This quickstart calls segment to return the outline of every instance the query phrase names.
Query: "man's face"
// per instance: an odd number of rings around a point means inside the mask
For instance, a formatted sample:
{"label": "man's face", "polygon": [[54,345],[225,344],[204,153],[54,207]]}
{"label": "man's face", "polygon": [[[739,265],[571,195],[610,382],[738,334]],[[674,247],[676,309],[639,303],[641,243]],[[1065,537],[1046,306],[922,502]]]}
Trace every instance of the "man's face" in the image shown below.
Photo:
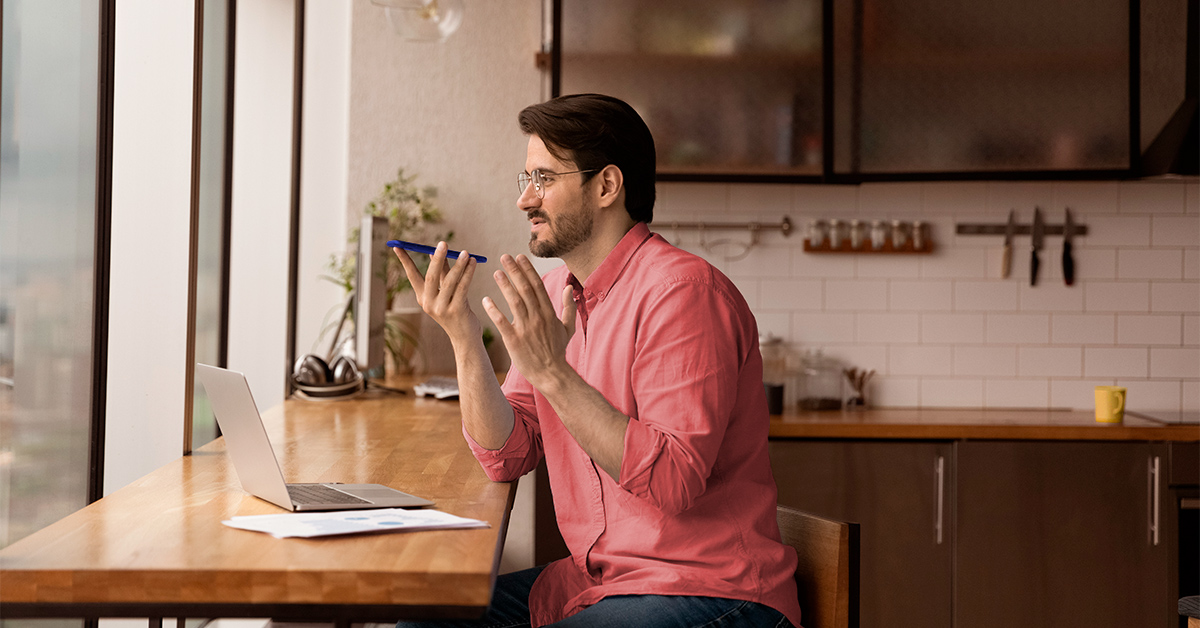
{"label": "man's face", "polygon": [[560,175],[555,174],[579,170],[577,166],[568,162],[561,162],[552,155],[538,136],[534,135],[529,138],[525,171],[531,173],[535,170],[540,170],[544,178],[543,198],[539,198],[532,183],[524,190],[518,200],[518,207],[526,213],[531,224],[529,249],[533,255],[544,258],[563,257],[590,238],[594,227],[594,207],[585,193],[585,186],[581,185],[583,173]]}

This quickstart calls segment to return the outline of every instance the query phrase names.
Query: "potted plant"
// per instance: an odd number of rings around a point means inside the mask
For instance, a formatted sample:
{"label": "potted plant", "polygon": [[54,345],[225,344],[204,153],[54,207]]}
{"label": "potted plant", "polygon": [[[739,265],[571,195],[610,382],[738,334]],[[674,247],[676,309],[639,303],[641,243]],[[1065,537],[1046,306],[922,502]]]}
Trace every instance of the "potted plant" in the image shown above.
{"label": "potted plant", "polygon": [[[437,189],[432,186],[419,187],[416,182],[417,175],[406,175],[404,169],[400,167],[395,178],[385,183],[382,190],[363,210],[363,214],[386,218],[388,225],[388,239],[395,239],[425,242],[448,241],[453,237],[453,232],[437,232],[434,227],[443,221],[442,212],[436,203]],[[397,372],[412,372],[419,356],[420,322],[424,314],[412,299],[407,304],[399,297],[412,288],[398,259],[389,255],[384,270],[387,288],[386,299],[388,313],[385,337],[390,366]],[[322,277],[344,287],[348,294],[354,288],[357,270],[356,263],[360,229],[355,227],[348,235],[347,250],[341,254],[332,254],[326,267],[330,274]],[[429,257],[416,255],[414,260],[423,274],[428,269]]]}

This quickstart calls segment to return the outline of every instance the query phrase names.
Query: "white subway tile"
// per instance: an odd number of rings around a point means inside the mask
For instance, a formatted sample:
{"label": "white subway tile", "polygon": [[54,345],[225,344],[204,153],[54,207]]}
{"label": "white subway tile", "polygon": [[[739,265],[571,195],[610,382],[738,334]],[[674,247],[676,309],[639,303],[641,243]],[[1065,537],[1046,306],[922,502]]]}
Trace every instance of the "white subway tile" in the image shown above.
{"label": "white subway tile", "polygon": [[1082,246],[1092,247],[1097,246],[1150,246],[1151,232],[1151,216],[1128,216],[1096,215],[1087,218],[1088,235],[1077,238],[1076,242]]}
{"label": "white subway tile", "polygon": [[1119,209],[1119,184],[1115,182],[1058,182],[1054,184],[1055,190],[1054,208],[1068,208],[1072,211],[1073,219],[1079,224],[1086,220],[1089,213],[1116,213]]}
{"label": "white subway tile", "polygon": [[1078,377],[1082,375],[1083,353],[1082,348],[1074,347],[1019,347],[1018,352],[1018,372],[1021,377]]}
{"label": "white subway tile", "polygon": [[1116,318],[1114,314],[1054,314],[1052,318],[1051,339],[1054,344],[1105,345],[1110,345],[1115,342]]}
{"label": "white subway tile", "polygon": [[[779,245],[768,246],[760,245],[750,249],[744,258],[728,261],[729,277],[787,277],[791,275],[792,257],[793,250],[791,246]],[[741,242],[740,239],[749,236],[736,235],[733,240]]]}
{"label": "white subway tile", "polygon": [[1149,374],[1148,349],[1142,348],[1108,348],[1086,347],[1084,351],[1084,377],[1133,377],[1144,378]]}
{"label": "white subway tile", "polygon": [[792,186],[793,193],[792,204],[794,211],[802,212],[807,216],[815,218],[825,218],[854,215],[858,213],[858,186],[805,185]]}
{"label": "white subway tile", "polygon": [[1184,381],[1182,384],[1181,409],[1185,411],[1193,411],[1200,410],[1200,382],[1194,381]]}
{"label": "white subway tile", "polygon": [[887,282],[879,280],[826,280],[825,285],[825,309],[837,311],[881,311],[887,309]]}
{"label": "white subway tile", "polygon": [[1182,278],[1183,264],[1183,250],[1159,249],[1148,250],[1138,249],[1123,249],[1118,252],[1118,279],[1163,279],[1170,280]]}
{"label": "white subway tile", "polygon": [[990,379],[985,381],[985,407],[992,408],[1047,408],[1049,404],[1049,381],[1044,379],[1024,379],[1018,380]]}
{"label": "white subway tile", "polygon": [[795,340],[791,335],[791,315],[786,312],[755,312],[755,317],[759,333],[764,335],[770,334],[783,339],[786,342],[792,342]]}
{"label": "white subway tile", "polygon": [[659,184],[661,190],[666,190],[663,214],[673,216],[693,216],[698,213],[710,212],[714,213],[727,214],[730,208],[729,203],[729,185],[722,183],[699,183],[681,182]]}
{"label": "white subway tile", "polygon": [[915,278],[920,276],[920,260],[914,255],[904,255],[864,254],[855,256],[856,276],[860,278]]}
{"label": "white subway tile", "polygon": [[920,406],[925,407],[943,407],[976,408],[981,407],[984,401],[983,388],[983,379],[936,379],[922,378],[921,383],[921,395]]}
{"label": "white subway tile", "polygon": [[[994,274],[989,272],[988,259],[988,250],[984,248],[970,248],[949,247],[936,249],[932,254],[920,256],[920,277],[928,279],[954,278],[977,279],[990,277]],[[998,270],[994,275],[998,277]]]}
{"label": "white subway tile", "polygon": [[1164,345],[1179,346],[1182,341],[1182,315],[1146,315],[1122,314],[1117,317],[1117,345]]}
{"label": "white subway tile", "polygon": [[1193,313],[1200,312],[1200,283],[1194,282],[1154,282],[1151,287],[1151,310],[1156,313],[1178,312],[1183,313]]}
{"label": "white subway tile", "polygon": [[913,313],[856,313],[857,331],[857,342],[898,343],[915,343],[919,342],[920,332],[919,314]]}
{"label": "white subway tile", "polygon": [[921,317],[921,342],[927,344],[974,344],[983,343],[985,336],[985,314],[945,314],[923,313]]}
{"label": "white subway tile", "polygon": [[1014,311],[1018,309],[1018,285],[1011,281],[971,281],[961,280],[954,283],[954,295],[955,311]]}
{"label": "white subway tile", "polygon": [[923,204],[922,199],[922,191],[923,185],[919,183],[866,183],[859,186],[859,211],[866,217],[890,215],[902,218],[906,216],[916,218],[921,216]]}
{"label": "white subway tile", "polygon": [[952,309],[952,284],[948,281],[908,281],[899,280],[889,282],[889,309],[895,311],[947,311]]}
{"label": "white subway tile", "polygon": [[1157,410],[1176,411],[1180,410],[1181,394],[1181,382],[1177,380],[1170,381],[1134,380],[1118,379],[1116,385],[1127,388],[1126,411],[1152,411]]}
{"label": "white subway tile", "polygon": [[1035,207],[1040,207],[1044,214],[1053,204],[1055,196],[1054,184],[1047,182],[990,182],[988,186],[989,193],[988,204],[989,210],[997,216],[1007,216],[1007,212],[1011,209],[1016,209],[1019,222],[1032,222],[1033,211]]}
{"label": "white subway tile", "polygon": [[1200,378],[1200,349],[1192,348],[1166,348],[1152,347],[1150,351],[1150,377],[1157,378],[1184,378],[1195,379]]}
{"label": "white subway tile", "polygon": [[792,330],[791,337],[794,342],[818,345],[826,343],[855,342],[855,324],[854,317],[843,313],[834,314],[830,313],[794,313],[791,318],[792,324]]}
{"label": "white subway tile", "polygon": [[868,386],[868,404],[877,407],[918,407],[920,400],[920,379],[911,377],[895,377],[889,375],[881,377],[877,375]]}
{"label": "white subway tile", "polygon": [[792,258],[792,275],[798,277],[823,278],[853,278],[855,270],[855,265],[846,255],[836,254],[825,254],[805,253],[798,247]]}
{"label": "white subway tile", "polygon": [[1194,247],[1200,244],[1200,216],[1193,214],[1179,216],[1169,215],[1158,215],[1152,216],[1152,245],[1157,246],[1177,246]]}
{"label": "white subway tile", "polygon": [[990,344],[1045,344],[1049,342],[1050,334],[1050,314],[988,314],[986,321],[986,341]]}
{"label": "white subway tile", "polygon": [[888,374],[893,375],[952,375],[952,349],[948,346],[911,346],[898,345],[890,347],[889,353]]}
{"label": "white subway tile", "polygon": [[1095,279],[1111,280],[1117,278],[1117,248],[1075,248],[1072,255],[1075,263],[1076,282]]}
{"label": "white subway tile", "polygon": [[1085,312],[1148,312],[1150,308],[1150,286],[1149,282],[1128,281],[1124,282],[1114,282],[1092,281],[1084,284],[1085,298]]}
{"label": "white subway tile", "polygon": [[1084,380],[1066,379],[1051,379],[1050,384],[1050,407],[1055,408],[1062,408],[1078,410],[1094,410],[1095,404],[1094,392],[1096,386],[1109,385],[1114,385],[1115,379],[1088,379]]}
{"label": "white subway tile", "polygon": [[1045,279],[1036,286],[1031,286],[1026,283],[1022,283],[1019,288],[1019,299],[1021,312],[1082,312],[1084,308],[1084,291],[1078,280],[1074,286],[1067,286],[1059,279]]}
{"label": "white subway tile", "polygon": [[1186,186],[1173,182],[1120,182],[1120,212],[1125,213],[1158,214],[1175,213],[1184,213],[1186,205]]}
{"label": "white subway tile", "polygon": [[986,347],[954,346],[954,375],[996,377],[1011,377],[1017,374],[1015,347]]}
{"label": "white subway tile", "polygon": [[752,184],[732,183],[728,184],[729,204],[731,213],[736,214],[752,213],[758,216],[769,215],[771,220],[778,220],[792,211],[792,203],[793,195],[792,186],[785,184],[768,184],[756,183]]}
{"label": "white subway tile", "polygon": [[751,309],[753,310],[759,307],[758,299],[759,295],[759,282],[757,279],[741,277],[731,277],[730,279],[734,284],[742,295]]}
{"label": "white subway tile", "polygon": [[845,368],[854,367],[864,370],[875,370],[879,374],[887,374],[887,357],[888,347],[883,345],[853,344],[855,345],[831,345],[823,348],[823,353],[833,359],[841,363]]}
{"label": "white subway tile", "polygon": [[987,212],[988,186],[987,182],[937,182],[924,184],[923,193],[923,202],[925,210],[929,212],[937,212],[952,213],[956,215],[971,214],[983,214]]}
{"label": "white subway tile", "polygon": [[760,284],[760,293],[758,297],[759,306],[763,309],[784,309],[800,311],[807,310],[822,310],[822,282],[818,280],[784,279],[761,279]]}
{"label": "white subway tile", "polygon": [[1200,346],[1200,315],[1183,315],[1183,346]]}
{"label": "white subway tile", "polygon": [[1192,182],[1185,185],[1186,191],[1186,212],[1194,214],[1200,214],[1200,184]]}
{"label": "white subway tile", "polygon": [[1193,280],[1200,279],[1200,249],[1193,248],[1184,250],[1184,280]]}

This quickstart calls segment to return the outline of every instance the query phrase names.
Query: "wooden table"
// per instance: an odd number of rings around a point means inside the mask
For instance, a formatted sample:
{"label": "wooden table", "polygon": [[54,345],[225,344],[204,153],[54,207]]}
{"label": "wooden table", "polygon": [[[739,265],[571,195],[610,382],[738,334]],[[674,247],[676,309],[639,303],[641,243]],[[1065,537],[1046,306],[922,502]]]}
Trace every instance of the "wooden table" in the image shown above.
{"label": "wooden table", "polygon": [[0,617],[266,617],[331,621],[394,621],[400,618],[481,616],[490,600],[516,484],[489,481],[463,441],[458,402],[416,398],[373,390],[354,400],[317,402],[292,399],[264,414],[264,422],[288,482],[380,483],[433,500],[438,510],[490,522],[490,529],[410,532],[309,539],[283,539],[227,527],[220,522],[234,516],[286,512],[241,490],[221,438],[0,551]]}

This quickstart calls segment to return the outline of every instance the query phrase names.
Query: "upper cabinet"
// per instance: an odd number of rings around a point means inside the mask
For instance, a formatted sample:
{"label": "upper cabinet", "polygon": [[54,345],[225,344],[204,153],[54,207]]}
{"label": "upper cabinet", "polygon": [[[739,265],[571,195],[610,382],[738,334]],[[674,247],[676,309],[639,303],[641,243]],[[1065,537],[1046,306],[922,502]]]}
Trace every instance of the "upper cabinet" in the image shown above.
{"label": "upper cabinet", "polygon": [[644,116],[656,137],[661,180],[780,180],[847,182],[893,179],[1108,177],[1132,175],[1141,145],[1135,125],[1137,68],[1132,59],[1131,0],[1011,0],[999,3],[967,0],[556,0],[556,93],[602,92],[626,99]]}
{"label": "upper cabinet", "polygon": [[816,177],[822,175],[824,131],[822,6],[820,0],[772,0],[764,3],[747,0],[562,0],[560,7],[561,30],[558,68],[561,94],[596,92],[618,96],[638,109],[655,135],[660,174],[700,177],[718,175],[805,175]]}

